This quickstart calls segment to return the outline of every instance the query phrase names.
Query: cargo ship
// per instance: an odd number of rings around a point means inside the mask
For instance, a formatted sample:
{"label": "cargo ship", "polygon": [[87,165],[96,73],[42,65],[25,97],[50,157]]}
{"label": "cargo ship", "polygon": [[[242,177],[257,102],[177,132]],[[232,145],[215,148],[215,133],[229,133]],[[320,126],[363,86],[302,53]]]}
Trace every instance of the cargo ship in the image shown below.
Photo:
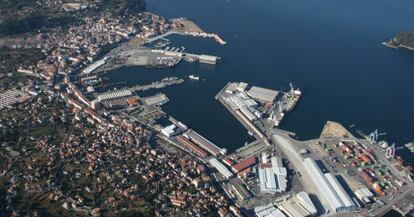
{"label": "cargo ship", "polygon": [[290,86],[290,91],[285,95],[287,99],[288,98],[290,99],[285,101],[286,102],[288,102],[286,106],[286,111],[291,111],[295,106],[299,100],[301,96],[302,93],[299,88],[297,88],[295,89],[291,83]]}

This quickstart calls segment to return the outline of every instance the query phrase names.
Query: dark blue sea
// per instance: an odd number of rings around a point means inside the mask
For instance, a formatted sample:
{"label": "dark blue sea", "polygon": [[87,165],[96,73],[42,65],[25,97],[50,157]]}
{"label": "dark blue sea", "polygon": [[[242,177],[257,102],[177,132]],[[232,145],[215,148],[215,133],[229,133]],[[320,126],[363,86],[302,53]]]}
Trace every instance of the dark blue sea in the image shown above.
{"label": "dark blue sea", "polygon": [[[193,128],[214,142],[232,151],[251,140],[243,126],[213,98],[228,81],[243,81],[255,85],[280,90],[288,90],[290,81],[302,90],[303,96],[296,109],[287,116],[280,127],[284,129],[296,132],[299,139],[306,139],[318,137],[326,120],[338,121],[347,127],[354,125],[351,130],[361,130],[367,133],[377,129],[388,134],[381,137],[400,146],[414,140],[414,52],[387,48],[380,44],[402,31],[414,31],[414,1],[408,0],[273,0],[148,0],[147,10],[168,18],[181,17],[191,18],[205,31],[218,33],[229,43],[221,47],[211,39],[205,39],[177,36],[170,37],[175,46],[186,46],[187,52],[216,55],[222,57],[222,62],[216,66],[194,63],[181,63],[176,67],[168,69],[150,69],[135,67],[116,70],[108,75],[113,81],[127,81],[130,85],[147,83],[169,76],[185,77],[191,73],[201,76],[201,81],[187,81],[182,85],[170,87],[159,91],[167,94],[171,101],[163,107],[170,114]],[[405,156],[413,155],[402,149],[399,153]]]}

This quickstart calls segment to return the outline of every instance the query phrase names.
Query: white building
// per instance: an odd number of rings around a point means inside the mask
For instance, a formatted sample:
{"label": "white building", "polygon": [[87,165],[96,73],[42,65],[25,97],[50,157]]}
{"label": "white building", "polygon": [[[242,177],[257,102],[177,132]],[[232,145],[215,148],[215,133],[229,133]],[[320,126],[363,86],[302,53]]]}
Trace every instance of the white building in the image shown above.
{"label": "white building", "polygon": [[244,92],[246,89],[248,85],[247,83],[241,82],[240,82],[237,87],[237,91],[242,92]]}
{"label": "white building", "polygon": [[361,188],[359,189],[358,189],[354,192],[357,198],[361,201],[365,203],[370,203],[373,201],[371,200],[374,195],[373,194],[368,188]]}
{"label": "white building", "polygon": [[254,86],[252,87],[251,87],[247,93],[248,95],[254,99],[256,99],[265,102],[273,102],[278,94],[278,91],[273,90],[259,87]]}
{"label": "white building", "polygon": [[233,177],[233,173],[229,170],[220,162],[215,158],[211,158],[209,161],[211,165],[217,169],[223,176],[224,178],[228,179],[232,177]]}
{"label": "white building", "polygon": [[117,91],[113,91],[101,94],[97,96],[97,99],[101,101],[104,100],[119,98],[129,96],[133,95],[132,94],[132,92],[128,90],[119,90]]}
{"label": "white building", "polygon": [[173,136],[174,135],[178,133],[175,131],[176,127],[174,124],[172,124],[168,126],[162,129],[161,128],[161,133],[166,136],[169,137]]}
{"label": "white building", "polygon": [[300,204],[301,205],[309,212],[311,216],[316,216],[318,212],[315,206],[307,193],[303,191],[300,192],[296,194],[296,196],[297,199]]}
{"label": "white building", "polygon": [[275,156],[271,158],[271,164],[263,163],[258,167],[259,177],[260,191],[263,193],[268,193],[272,194],[285,192],[287,187],[287,182],[286,178],[287,174],[287,171],[285,167],[283,167],[282,162],[280,157]]}
{"label": "white building", "polygon": [[285,217],[285,215],[278,209],[274,207],[272,203],[271,203],[267,205],[254,208],[255,213],[257,217]]}
{"label": "white building", "polygon": [[331,211],[335,212],[352,211],[356,209],[356,206],[353,201],[348,195],[341,185],[333,175],[329,173],[322,173],[319,167],[314,160],[310,158],[306,158],[303,162],[304,163],[304,167],[314,183],[320,193],[329,204]]}

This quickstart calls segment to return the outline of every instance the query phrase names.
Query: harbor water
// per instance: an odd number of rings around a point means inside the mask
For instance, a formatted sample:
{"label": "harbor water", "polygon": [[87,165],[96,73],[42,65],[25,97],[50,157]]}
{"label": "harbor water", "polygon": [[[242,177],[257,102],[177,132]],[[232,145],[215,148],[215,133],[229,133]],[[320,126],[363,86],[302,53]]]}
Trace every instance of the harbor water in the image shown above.
{"label": "harbor water", "polygon": [[186,52],[200,54],[208,54],[222,57],[222,62],[216,66],[207,64],[182,62],[174,68],[160,69],[149,69],[137,67],[123,68],[114,71],[107,75],[114,82],[127,80],[128,85],[149,83],[168,76],[186,77],[191,74],[199,76],[200,81],[188,80],[183,84],[152,92],[163,92],[170,98],[170,102],[163,106],[164,110],[219,145],[225,147],[231,152],[252,139],[243,127],[214,97],[223,86],[230,81],[243,81],[253,85],[280,90],[288,90],[290,81],[302,90],[303,96],[295,110],[287,115],[280,127],[297,133],[298,139],[306,139],[318,137],[326,120],[341,122],[345,127],[354,126],[351,130],[361,130],[367,133],[377,129],[388,134],[380,138],[402,145],[414,140],[412,124],[414,120],[414,89],[412,85],[414,78],[414,52],[387,48],[380,44],[402,31],[414,31],[413,1],[405,0],[369,0],[365,1],[315,0],[279,0],[265,1],[235,0],[152,0],[147,2],[147,10],[168,18],[181,17],[190,17],[205,31],[219,34],[227,41],[227,45],[219,45],[212,39],[205,39],[174,35],[169,37],[173,43],[168,46],[186,47]]}

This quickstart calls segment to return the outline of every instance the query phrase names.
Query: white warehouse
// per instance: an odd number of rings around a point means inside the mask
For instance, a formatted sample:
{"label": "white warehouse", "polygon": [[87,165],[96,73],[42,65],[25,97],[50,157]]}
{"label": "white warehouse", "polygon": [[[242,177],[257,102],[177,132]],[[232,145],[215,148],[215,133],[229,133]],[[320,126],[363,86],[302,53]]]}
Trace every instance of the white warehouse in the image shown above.
{"label": "white warehouse", "polygon": [[215,158],[213,158],[209,160],[210,164],[214,167],[222,174],[224,178],[228,179],[232,177],[233,177],[233,173],[230,171],[221,163]]}
{"label": "white warehouse", "polygon": [[275,156],[271,158],[271,165],[264,163],[261,164],[258,169],[259,177],[260,191],[263,193],[271,193],[269,194],[280,193],[285,192],[287,187],[287,182],[286,177],[287,175],[287,171],[285,167],[283,167],[282,162],[280,157]]}
{"label": "white warehouse", "polygon": [[335,177],[330,173],[322,173],[319,167],[314,160],[310,158],[306,158],[303,162],[304,163],[304,167],[314,183],[318,190],[329,204],[329,205],[333,212],[337,212],[352,211],[356,209],[356,205]]}

